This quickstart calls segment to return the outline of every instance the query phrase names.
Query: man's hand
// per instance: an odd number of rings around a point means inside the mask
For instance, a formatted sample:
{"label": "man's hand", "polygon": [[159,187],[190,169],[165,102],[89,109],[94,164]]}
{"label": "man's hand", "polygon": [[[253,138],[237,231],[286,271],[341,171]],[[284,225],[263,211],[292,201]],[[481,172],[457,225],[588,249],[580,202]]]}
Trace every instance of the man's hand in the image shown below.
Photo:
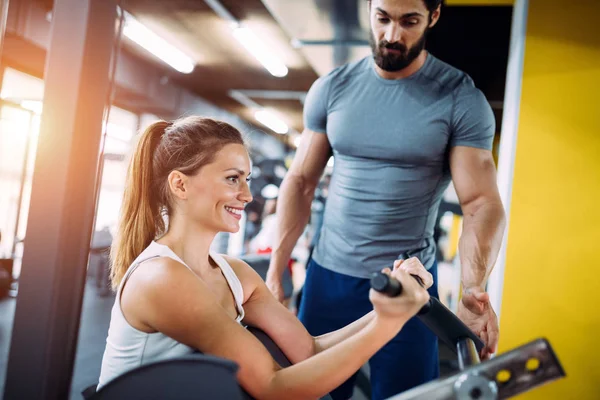
{"label": "man's hand", "polygon": [[284,301],[284,292],[282,283],[281,279],[279,279],[269,274],[268,274],[265,281],[268,288],[276,299],[281,303],[285,302]]}
{"label": "man's hand", "polygon": [[489,359],[492,354],[496,352],[498,342],[499,332],[498,320],[490,302],[488,293],[484,292],[479,288],[471,288],[465,290],[458,306],[457,315],[473,332],[481,338],[485,345],[481,352],[480,356],[482,360]]}

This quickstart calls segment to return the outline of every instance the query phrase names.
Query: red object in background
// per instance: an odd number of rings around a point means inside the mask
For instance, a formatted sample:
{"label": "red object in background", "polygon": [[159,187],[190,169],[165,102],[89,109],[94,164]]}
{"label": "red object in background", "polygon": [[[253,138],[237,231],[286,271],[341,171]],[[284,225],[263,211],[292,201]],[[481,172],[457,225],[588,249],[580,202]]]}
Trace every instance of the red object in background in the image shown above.
{"label": "red object in background", "polygon": [[[272,249],[271,247],[268,247],[264,248],[259,248],[256,253],[257,254],[268,254],[272,253]],[[288,262],[288,269],[290,273],[290,276],[292,276],[292,268],[294,261],[295,260],[291,259]]]}

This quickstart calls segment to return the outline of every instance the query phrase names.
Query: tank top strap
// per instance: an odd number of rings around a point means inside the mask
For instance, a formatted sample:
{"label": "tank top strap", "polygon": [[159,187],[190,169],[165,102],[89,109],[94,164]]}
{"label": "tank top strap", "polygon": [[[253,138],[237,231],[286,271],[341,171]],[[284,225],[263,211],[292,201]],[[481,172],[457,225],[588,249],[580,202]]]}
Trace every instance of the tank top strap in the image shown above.
{"label": "tank top strap", "polygon": [[[154,258],[163,257],[168,257],[184,265],[186,268],[191,269],[180,257],[167,246],[156,242],[152,241],[148,247],[140,254],[128,269],[120,283],[118,291],[119,296],[125,283],[132,273],[144,262]],[[243,288],[239,279],[227,261],[220,255],[220,254],[209,252],[210,256],[220,268],[234,297],[238,316],[235,321],[241,322],[245,315],[243,307]]]}
{"label": "tank top strap", "polygon": [[172,259],[184,265],[189,269],[189,266],[182,260],[168,247],[160,244],[154,241],[152,241],[148,246],[134,261],[128,269],[125,274],[119,286],[118,293],[122,290],[122,288],[128,279],[135,270],[143,263],[151,259],[162,257],[167,257]]}
{"label": "tank top strap", "polygon": [[236,320],[239,322],[244,318],[245,313],[243,307],[243,287],[239,279],[230,265],[221,254],[215,253],[211,251],[210,256],[221,269],[225,277],[234,296],[238,312],[238,316]]}

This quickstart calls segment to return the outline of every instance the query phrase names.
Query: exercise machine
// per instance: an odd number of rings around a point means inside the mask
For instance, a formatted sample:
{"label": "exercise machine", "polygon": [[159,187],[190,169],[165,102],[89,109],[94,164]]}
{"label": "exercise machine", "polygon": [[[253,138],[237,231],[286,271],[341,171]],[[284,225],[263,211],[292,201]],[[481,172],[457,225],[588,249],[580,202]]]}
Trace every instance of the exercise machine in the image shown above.
{"label": "exercise machine", "polygon": [[[484,345],[482,341],[436,298],[431,298],[417,316],[444,342],[454,349],[458,357],[460,371],[454,375],[433,381],[392,397],[387,400],[408,400],[425,399],[448,400],[493,400],[509,398],[563,377],[565,373],[549,342],[544,339],[538,339],[482,363],[478,355]],[[248,400],[252,399],[239,385],[236,379],[237,365],[233,362],[208,355],[196,354],[189,357],[158,362],[132,370],[110,382],[97,392],[94,386],[83,392],[85,400],[101,400],[127,398],[132,400],[175,399],[181,400],[196,399],[199,395],[206,398],[222,398],[232,400]],[[401,295],[402,289],[400,282],[383,273],[378,273],[370,280],[373,289],[391,296]],[[260,340],[282,368],[292,364],[272,340],[259,329],[248,327],[249,331]]]}
{"label": "exercise machine", "polygon": [[[418,312],[417,317],[457,354],[460,371],[454,375],[427,383],[393,397],[387,400],[408,400],[425,399],[448,400],[493,400],[509,398],[565,376],[565,372],[560,363],[549,342],[544,339],[538,339],[492,359],[481,362],[479,354],[484,344],[458,317],[443,305],[437,298],[431,297],[428,303]],[[402,291],[401,283],[384,273],[376,273],[371,280],[371,287],[375,290],[390,296],[399,296]],[[414,277],[422,285],[421,279]]]}

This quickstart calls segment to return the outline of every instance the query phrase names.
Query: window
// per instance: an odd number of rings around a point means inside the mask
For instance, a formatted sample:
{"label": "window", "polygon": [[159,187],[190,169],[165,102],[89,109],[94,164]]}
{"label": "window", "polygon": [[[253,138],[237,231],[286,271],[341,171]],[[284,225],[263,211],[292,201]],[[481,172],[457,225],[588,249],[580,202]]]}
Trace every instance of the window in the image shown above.
{"label": "window", "polygon": [[113,106],[110,111],[108,121],[103,129],[104,134],[102,174],[95,225],[95,230],[108,229],[114,235],[123,193],[128,163],[128,157],[132,149],[138,122],[138,115]]}

